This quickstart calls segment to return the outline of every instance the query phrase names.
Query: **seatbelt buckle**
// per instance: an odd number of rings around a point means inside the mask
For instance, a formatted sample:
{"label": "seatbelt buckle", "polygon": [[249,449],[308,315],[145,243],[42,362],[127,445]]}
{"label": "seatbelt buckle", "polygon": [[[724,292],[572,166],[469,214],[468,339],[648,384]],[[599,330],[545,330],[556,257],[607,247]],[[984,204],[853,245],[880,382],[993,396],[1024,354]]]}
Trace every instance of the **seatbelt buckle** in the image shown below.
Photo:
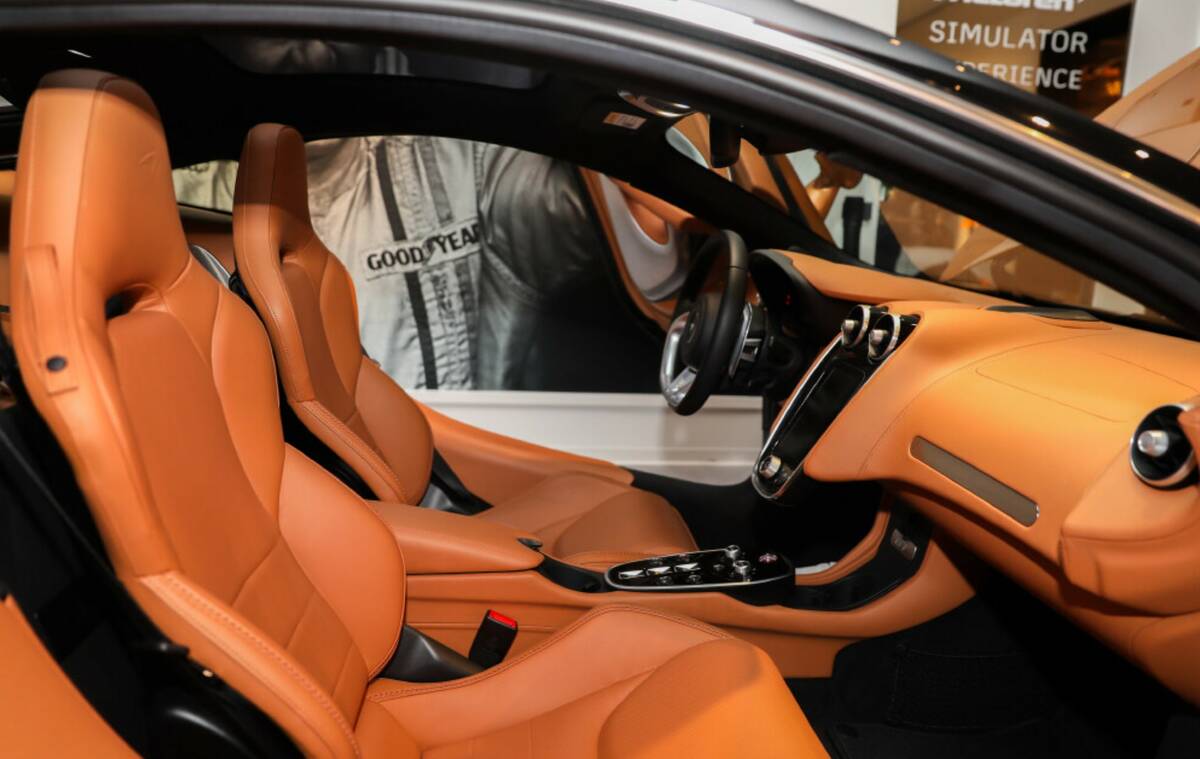
{"label": "seatbelt buckle", "polygon": [[510,650],[518,631],[517,620],[490,609],[486,613],[476,634],[469,652],[469,659],[485,668],[493,666],[502,661]]}

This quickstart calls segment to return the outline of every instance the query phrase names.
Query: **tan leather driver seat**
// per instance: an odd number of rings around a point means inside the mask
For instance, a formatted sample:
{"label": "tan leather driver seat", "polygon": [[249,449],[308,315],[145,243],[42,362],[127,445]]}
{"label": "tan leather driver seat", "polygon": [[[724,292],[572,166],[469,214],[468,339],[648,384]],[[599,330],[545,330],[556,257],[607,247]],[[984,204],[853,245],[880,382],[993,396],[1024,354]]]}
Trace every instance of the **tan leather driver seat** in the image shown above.
{"label": "tan leather driver seat", "polygon": [[[354,287],[346,268],[321,242],[312,228],[308,204],[307,169],[303,139],[295,129],[277,124],[262,124],[249,132],[241,158],[235,193],[234,238],[238,272],[265,323],[273,345],[287,400],[302,423],[368,485],[380,500],[419,504],[429,484],[434,447],[429,425],[417,404],[362,352]],[[664,498],[615,481],[582,473],[569,473],[544,479],[477,516],[536,534],[544,542],[544,552],[579,565],[601,567],[646,556],[695,550],[696,544],[680,515]]]}
{"label": "tan leather driver seat", "polygon": [[238,690],[278,723],[306,755],[328,757],[795,757],[825,755],[774,666],[760,650],[699,622],[629,606],[609,605],[585,615],[536,648],[470,678],[421,686],[377,677],[397,647],[405,612],[405,567],[393,534],[358,496],[283,441],[271,348],[260,322],[245,304],[215,281],[189,254],[174,201],[166,143],[155,108],[144,91],[130,81],[96,71],[72,70],[46,76],[27,106],[18,163],[12,227],[14,337],[22,374],[35,404],[66,451],[122,582],[155,623],[196,661]]}

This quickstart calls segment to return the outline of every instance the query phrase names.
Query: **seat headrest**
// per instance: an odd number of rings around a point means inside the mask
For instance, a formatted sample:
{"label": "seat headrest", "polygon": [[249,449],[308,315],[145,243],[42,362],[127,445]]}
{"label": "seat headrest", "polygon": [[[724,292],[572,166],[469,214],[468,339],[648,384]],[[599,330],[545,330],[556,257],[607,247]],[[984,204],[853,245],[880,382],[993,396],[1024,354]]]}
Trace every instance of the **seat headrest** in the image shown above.
{"label": "seat headrest", "polygon": [[234,207],[234,229],[249,227],[245,221],[251,216],[262,213],[270,215],[269,228],[274,238],[271,243],[278,246],[280,254],[306,245],[314,234],[308,203],[307,161],[303,137],[296,129],[282,124],[266,123],[257,125],[249,132],[241,155],[235,188]]}
{"label": "seat headrest", "polygon": [[165,288],[181,274],[190,259],[176,203],[166,142],[157,109],[143,88],[129,80],[97,70],[71,69],[45,75],[27,105],[18,158],[11,231],[12,253],[19,258],[23,251],[52,246],[59,274],[78,285],[76,305],[86,309],[101,308],[109,296],[139,286]]}

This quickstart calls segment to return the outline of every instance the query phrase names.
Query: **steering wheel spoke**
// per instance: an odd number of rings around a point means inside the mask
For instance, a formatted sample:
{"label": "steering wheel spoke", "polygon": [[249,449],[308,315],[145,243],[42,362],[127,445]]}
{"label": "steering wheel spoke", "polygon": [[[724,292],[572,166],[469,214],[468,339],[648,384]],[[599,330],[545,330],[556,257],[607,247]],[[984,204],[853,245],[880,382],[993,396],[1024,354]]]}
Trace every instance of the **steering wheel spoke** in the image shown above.
{"label": "steering wheel spoke", "polygon": [[[736,369],[744,348],[747,320],[746,301],[748,254],[744,242],[735,232],[725,230],[712,237],[698,252],[679,295],[675,314],[666,334],[660,371],[660,389],[670,408],[682,415],[689,415],[700,409],[711,394],[717,391],[731,369]],[[706,288],[712,268],[719,262],[726,263],[727,268],[721,292],[713,292]]]}
{"label": "steering wheel spoke", "polygon": [[664,392],[669,404],[676,407],[683,400],[691,389],[695,381],[697,375],[691,368],[685,367],[668,385]]}

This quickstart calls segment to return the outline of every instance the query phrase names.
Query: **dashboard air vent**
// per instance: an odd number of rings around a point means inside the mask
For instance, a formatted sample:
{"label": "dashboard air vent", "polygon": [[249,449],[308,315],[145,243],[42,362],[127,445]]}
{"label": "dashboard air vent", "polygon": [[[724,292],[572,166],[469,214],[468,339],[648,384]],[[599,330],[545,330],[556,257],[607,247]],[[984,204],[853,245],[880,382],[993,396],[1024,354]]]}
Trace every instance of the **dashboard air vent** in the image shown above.
{"label": "dashboard air vent", "polygon": [[910,333],[916,324],[917,316],[904,316],[893,313],[883,313],[876,318],[867,335],[868,349],[868,356],[872,361],[880,362],[889,356]]}
{"label": "dashboard air vent", "polygon": [[1156,408],[1147,415],[1135,430],[1130,445],[1130,460],[1133,471],[1143,482],[1157,488],[1168,488],[1180,486],[1192,480],[1196,472],[1196,457],[1194,449],[1178,423],[1178,416],[1189,408],[1181,404],[1172,404]]}

